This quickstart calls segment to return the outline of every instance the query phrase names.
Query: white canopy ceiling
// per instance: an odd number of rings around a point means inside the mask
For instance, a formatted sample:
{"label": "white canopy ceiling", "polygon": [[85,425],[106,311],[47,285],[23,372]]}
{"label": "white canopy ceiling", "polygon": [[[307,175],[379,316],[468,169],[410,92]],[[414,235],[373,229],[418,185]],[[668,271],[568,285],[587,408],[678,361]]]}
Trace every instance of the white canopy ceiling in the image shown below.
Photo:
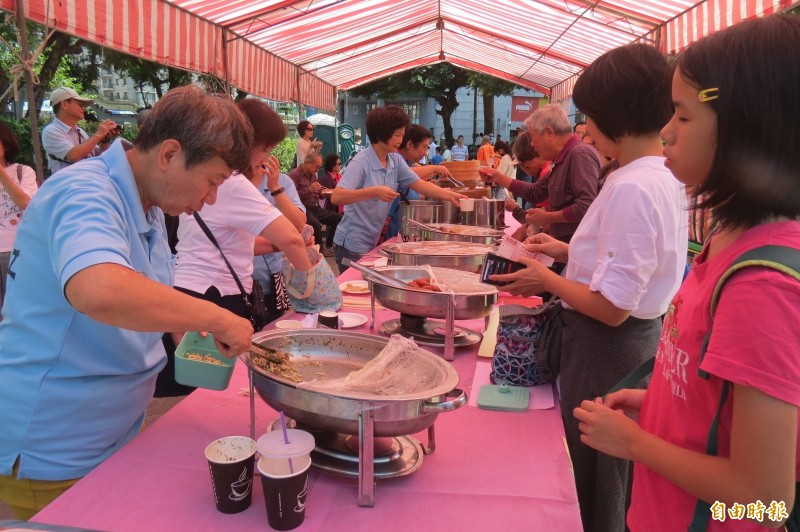
{"label": "white canopy ceiling", "polygon": [[[598,56],[615,47],[636,41],[651,43],[667,54],[680,50],[694,40],[745,19],[766,15],[792,7],[800,0],[422,0],[61,0],[26,0],[27,17],[100,44],[172,66],[213,74],[250,93],[277,100],[291,100],[330,110],[336,105],[336,89],[346,89],[412,67],[446,61],[468,69],[480,71],[544,92],[556,100],[568,98],[577,75]],[[17,0],[0,0],[0,8],[14,12]]]}

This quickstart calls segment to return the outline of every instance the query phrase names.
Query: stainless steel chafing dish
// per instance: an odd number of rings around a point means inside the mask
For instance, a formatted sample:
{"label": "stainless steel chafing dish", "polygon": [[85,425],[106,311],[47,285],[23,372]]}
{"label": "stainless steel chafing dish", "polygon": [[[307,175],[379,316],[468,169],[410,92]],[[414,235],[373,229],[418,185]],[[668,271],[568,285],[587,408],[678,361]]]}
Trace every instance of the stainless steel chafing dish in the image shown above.
{"label": "stainless steel chafing dish", "polygon": [[408,242],[387,244],[380,248],[379,253],[389,258],[389,264],[397,266],[410,266],[427,265],[477,273],[481,270],[487,254],[496,248],[486,244],[439,241],[426,241],[424,242]]}

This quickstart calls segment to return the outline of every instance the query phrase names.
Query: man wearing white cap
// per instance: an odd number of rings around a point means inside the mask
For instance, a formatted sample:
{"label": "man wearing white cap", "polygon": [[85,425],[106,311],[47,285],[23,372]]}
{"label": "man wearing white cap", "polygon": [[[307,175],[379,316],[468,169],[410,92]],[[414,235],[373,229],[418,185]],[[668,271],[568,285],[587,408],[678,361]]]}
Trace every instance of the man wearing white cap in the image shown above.
{"label": "man wearing white cap", "polygon": [[107,140],[117,132],[117,124],[110,120],[105,120],[99,124],[95,134],[90,136],[81,128],[76,125],[79,121],[84,119],[84,111],[94,100],[80,96],[75,90],[67,87],[60,87],[51,92],[50,103],[54,110],[55,118],[42,132],[42,144],[48,155],[51,174],[73,163],[91,156],[98,155],[107,148],[108,144]]}

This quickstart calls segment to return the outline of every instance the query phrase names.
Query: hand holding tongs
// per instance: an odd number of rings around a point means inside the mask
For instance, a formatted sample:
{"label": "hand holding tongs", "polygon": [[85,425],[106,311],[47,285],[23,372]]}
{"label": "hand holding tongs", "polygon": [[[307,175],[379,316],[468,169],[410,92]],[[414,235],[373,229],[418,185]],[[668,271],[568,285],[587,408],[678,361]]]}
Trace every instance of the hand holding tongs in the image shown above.
{"label": "hand holding tongs", "polygon": [[410,201],[408,200],[407,196],[402,187],[398,189],[398,192],[400,196],[402,202],[407,205],[411,205]]}

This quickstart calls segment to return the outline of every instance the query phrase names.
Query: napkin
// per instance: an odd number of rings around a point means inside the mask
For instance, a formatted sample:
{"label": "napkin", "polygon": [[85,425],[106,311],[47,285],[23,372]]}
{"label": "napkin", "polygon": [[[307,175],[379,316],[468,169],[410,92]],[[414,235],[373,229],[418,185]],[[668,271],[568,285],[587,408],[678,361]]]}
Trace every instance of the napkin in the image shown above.
{"label": "napkin", "polygon": [[485,357],[492,358],[493,356],[497,341],[497,334],[499,323],[499,308],[496,306],[491,310],[487,327],[477,353],[479,357]]}
{"label": "napkin", "polygon": [[[342,308],[356,309],[365,310],[371,310],[370,297],[348,296],[343,296],[343,301]],[[386,310],[385,307],[376,302],[375,305],[375,310]]]}
{"label": "napkin", "polygon": [[379,258],[369,257],[365,256],[357,262],[362,265],[370,267],[383,266],[388,266],[388,257],[377,257]]}

